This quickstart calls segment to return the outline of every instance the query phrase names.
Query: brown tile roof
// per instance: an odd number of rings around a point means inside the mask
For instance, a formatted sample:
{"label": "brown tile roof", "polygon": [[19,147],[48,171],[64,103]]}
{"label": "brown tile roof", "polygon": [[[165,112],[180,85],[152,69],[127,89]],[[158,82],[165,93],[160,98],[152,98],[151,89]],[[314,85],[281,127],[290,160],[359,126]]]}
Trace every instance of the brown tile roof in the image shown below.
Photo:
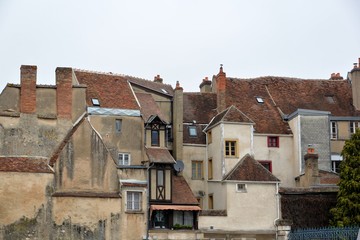
{"label": "brown tile roof", "polygon": [[224,178],[224,180],[250,181],[272,181],[276,182],[281,181],[277,178],[257,161],[252,157],[248,154],[247,153],[235,166]]}
{"label": "brown tile roof", "polygon": [[92,72],[85,71],[79,70],[75,70],[76,77],[80,84],[84,84],[87,86],[86,93],[86,99],[88,106],[93,106],[91,99],[96,97],[100,103],[100,107],[107,108],[133,109],[138,110],[139,108],[134,95],[128,82],[126,76]]}
{"label": "brown tile roof", "polygon": [[43,158],[29,157],[7,157],[4,156],[0,157],[0,171],[5,172],[18,172],[39,173],[53,173],[53,172],[52,168],[48,165],[48,159]]}
{"label": "brown tile roof", "polygon": [[234,106],[232,105],[214,117],[212,121],[211,121],[206,129],[208,129],[214,126],[220,122],[229,122],[248,123],[252,123],[254,122],[250,119],[242,112]]}
{"label": "brown tile roof", "polygon": [[186,181],[183,176],[172,175],[172,204],[180,204],[197,205],[199,204],[193,193],[191,189]]}
{"label": "brown tile roof", "polygon": [[[204,132],[202,131],[205,129],[206,125],[204,124],[196,124],[192,125],[184,124],[183,127],[183,143],[196,144],[206,144],[206,136]],[[191,126],[195,126],[197,131],[197,136],[195,137],[191,137],[189,133],[189,127]]]}
{"label": "brown tile roof", "polygon": [[164,117],[158,106],[153,98],[151,94],[145,93],[141,93],[137,92],[136,95],[137,98],[140,104],[141,109],[140,109],[142,117],[146,123],[147,121],[151,115],[155,115],[159,116],[160,119],[164,121],[165,118]]}
{"label": "brown tile roof", "polygon": [[[352,103],[352,95],[350,83],[346,80],[309,80],[279,77],[259,77],[261,78],[246,79],[227,78],[226,87],[226,102],[227,106],[234,105],[255,122],[255,131],[260,133],[289,134],[291,131],[287,123],[283,121],[282,114],[286,115],[294,112],[298,109],[304,109],[325,111],[329,111],[335,116],[358,116],[360,113],[353,108]],[[255,97],[262,97],[265,103],[258,103]]]}
{"label": "brown tile roof", "polygon": [[217,114],[216,110],[217,104],[216,93],[183,93],[183,105],[184,103],[183,112],[183,123],[193,123],[194,119],[198,123],[204,124],[208,124],[212,118],[214,116]]}
{"label": "brown tile roof", "polygon": [[[170,96],[172,97],[174,93],[174,91],[171,85],[155,82],[148,80],[138,78],[127,76],[126,75],[126,79],[131,83],[140,87],[152,90],[153,91],[160,93],[164,95]],[[165,90],[166,92],[162,91]]]}
{"label": "brown tile roof", "polygon": [[146,147],[146,153],[151,163],[166,163],[173,164],[176,162],[168,150],[169,149],[163,148],[156,148]]}

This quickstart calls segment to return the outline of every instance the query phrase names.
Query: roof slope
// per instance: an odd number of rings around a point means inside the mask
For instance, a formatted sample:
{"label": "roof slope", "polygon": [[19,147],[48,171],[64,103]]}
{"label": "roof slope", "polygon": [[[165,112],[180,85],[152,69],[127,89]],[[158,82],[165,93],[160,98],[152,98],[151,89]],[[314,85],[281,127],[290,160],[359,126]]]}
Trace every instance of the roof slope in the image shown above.
{"label": "roof slope", "polygon": [[235,166],[224,178],[224,180],[248,181],[281,181],[277,178],[257,161],[252,157],[248,154],[247,153]]}
{"label": "roof slope", "polygon": [[[291,133],[288,124],[283,120],[283,116],[293,113],[298,109],[304,109],[324,111],[329,111],[334,116],[360,116],[359,111],[356,111],[352,105],[352,95],[350,82],[346,80],[310,80],[280,77],[259,77],[261,78],[246,79],[227,78],[226,87],[226,105],[234,105],[250,118],[256,123],[255,128],[256,132],[264,133],[283,134],[287,134]],[[258,103],[255,97],[261,97],[265,103]]]}
{"label": "roof slope", "polygon": [[115,75],[103,73],[99,73],[79,70],[75,70],[75,74],[77,79],[79,83],[87,85],[86,96],[87,106],[93,106],[91,99],[96,98],[100,101],[100,106],[104,108],[108,108],[129,109],[138,110],[139,108],[134,95],[130,86],[125,76],[119,75]]}
{"label": "roof slope", "polygon": [[176,163],[175,159],[172,156],[167,148],[159,148],[153,147],[155,148],[150,147],[146,147],[146,153],[151,163],[167,163],[172,164]]}
{"label": "roof slope", "polygon": [[52,168],[48,165],[48,159],[44,158],[30,157],[0,157],[0,171],[3,172],[17,172],[38,173],[53,173],[53,172]]}
{"label": "roof slope", "polygon": [[[206,136],[204,132],[202,131],[205,129],[206,125],[204,124],[195,124],[191,125],[185,124],[183,126],[183,143],[198,144],[206,144]],[[197,135],[195,136],[190,136],[190,132],[189,128],[191,127],[195,127]]]}
{"label": "roof slope", "polygon": [[194,119],[198,123],[204,124],[208,124],[212,118],[216,113],[217,102],[215,93],[183,93],[183,102],[184,106],[183,111],[183,123],[193,123]]}
{"label": "roof slope", "polygon": [[234,106],[232,105],[214,117],[206,129],[208,129],[212,127],[221,122],[229,122],[248,123],[255,123],[242,112]]}
{"label": "roof slope", "polygon": [[173,175],[172,178],[172,204],[180,204],[197,205],[199,204],[188,184],[186,181],[183,176],[179,176]]}
{"label": "roof slope", "polygon": [[[137,78],[129,76],[126,76],[126,78],[130,83],[135,84],[144,88],[146,88],[162,94],[167,95],[172,97],[174,93],[174,91],[171,85],[155,82],[148,80]],[[164,89],[165,91],[165,92],[163,91]]]}
{"label": "roof slope", "polygon": [[147,122],[150,117],[150,116],[154,115],[159,116],[160,119],[162,120],[166,119],[165,118],[162,113],[151,94],[145,93],[141,93],[137,92],[136,95],[137,98],[140,104],[141,109],[140,109],[142,117],[145,122]]}

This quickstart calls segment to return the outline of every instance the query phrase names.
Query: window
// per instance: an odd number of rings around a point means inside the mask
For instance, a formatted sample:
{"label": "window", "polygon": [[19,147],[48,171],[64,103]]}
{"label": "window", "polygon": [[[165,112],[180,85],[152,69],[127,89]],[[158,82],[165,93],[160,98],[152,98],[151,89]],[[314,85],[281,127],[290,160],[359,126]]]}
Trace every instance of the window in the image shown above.
{"label": "window", "polygon": [[141,211],[141,203],[142,193],[140,192],[134,192],[128,191],[127,194],[127,210],[132,211]]}
{"label": "window", "polygon": [[122,120],[120,119],[116,119],[115,122],[115,129],[116,133],[120,133],[122,128]]}
{"label": "window", "polygon": [[208,196],[208,208],[210,209],[214,209],[214,204],[213,195],[212,194]]}
{"label": "window", "polygon": [[190,226],[192,227],[194,222],[194,218],[193,213],[192,211],[174,211],[173,216],[173,225],[177,225],[175,224],[186,226]]}
{"label": "window", "polygon": [[256,97],[256,101],[259,103],[264,103],[264,102],[263,98],[259,97]]}
{"label": "window", "polygon": [[130,165],[130,162],[131,158],[129,153],[119,153],[118,156],[118,164],[121,165]]}
{"label": "window", "polygon": [[100,103],[98,99],[97,98],[93,98],[91,99],[93,106],[100,106]]}
{"label": "window", "polygon": [[151,130],[151,145],[154,146],[159,146],[159,130]]}
{"label": "window", "polygon": [[330,123],[331,139],[337,139],[337,123],[335,121],[331,121]]}
{"label": "window", "polygon": [[203,162],[201,161],[192,161],[192,179],[203,179]]}
{"label": "window", "polygon": [[163,169],[159,169],[157,170],[156,171],[156,185],[157,183],[156,190],[156,199],[159,200],[165,200],[165,176],[164,171]]}
{"label": "window", "polygon": [[272,172],[272,162],[267,160],[263,161],[259,161],[259,163],[263,166],[270,172]]}
{"label": "window", "polygon": [[237,153],[236,145],[237,145],[236,143],[238,142],[234,141],[225,141],[225,153],[226,157],[236,157]]}
{"label": "window", "polygon": [[331,155],[331,168],[333,172],[340,173],[340,164],[343,159],[343,157],[339,154],[334,153],[332,154]]}
{"label": "window", "polygon": [[189,126],[189,136],[192,137],[196,137],[197,135],[197,131],[196,126]]}
{"label": "window", "polygon": [[247,192],[246,184],[243,184],[240,183],[236,184],[236,192]]}
{"label": "window", "polygon": [[212,143],[212,133],[213,132],[209,131],[207,137],[208,135],[208,144]]}
{"label": "window", "polygon": [[173,138],[172,140],[172,130],[171,126],[167,126],[166,129],[166,138],[167,142],[172,142]]}
{"label": "window", "polygon": [[213,165],[211,157],[209,160],[208,158],[208,179],[213,179]]}
{"label": "window", "polygon": [[350,135],[354,134],[355,133],[357,128],[359,128],[359,122],[351,121],[349,123],[350,131]]}
{"label": "window", "polygon": [[279,147],[279,137],[277,136],[268,136],[268,147]]}

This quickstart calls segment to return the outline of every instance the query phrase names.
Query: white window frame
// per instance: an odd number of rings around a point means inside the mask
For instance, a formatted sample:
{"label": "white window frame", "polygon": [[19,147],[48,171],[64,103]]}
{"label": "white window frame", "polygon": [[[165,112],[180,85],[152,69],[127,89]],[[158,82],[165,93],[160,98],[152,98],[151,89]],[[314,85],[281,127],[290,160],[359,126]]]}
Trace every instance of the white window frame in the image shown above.
{"label": "white window frame", "polygon": [[357,128],[359,128],[359,122],[354,121],[350,121],[349,123],[349,127],[350,135],[354,134],[355,133]]}
{"label": "white window frame", "polygon": [[[127,191],[126,194],[127,195],[126,200],[126,210],[129,211],[142,211],[142,192],[140,191]],[[136,196],[138,196],[138,199],[136,199]]]}
{"label": "white window frame", "polygon": [[337,122],[335,121],[330,121],[330,138],[333,139],[338,139],[338,129]]}
{"label": "white window frame", "polygon": [[236,186],[236,192],[242,193],[246,193],[247,191],[247,185],[243,183],[238,183],[234,186]]}
{"label": "white window frame", "polygon": [[[118,165],[123,166],[127,166],[131,164],[131,154],[129,153],[118,153]],[[127,158],[127,162],[126,164],[125,159],[126,155],[128,159]]]}

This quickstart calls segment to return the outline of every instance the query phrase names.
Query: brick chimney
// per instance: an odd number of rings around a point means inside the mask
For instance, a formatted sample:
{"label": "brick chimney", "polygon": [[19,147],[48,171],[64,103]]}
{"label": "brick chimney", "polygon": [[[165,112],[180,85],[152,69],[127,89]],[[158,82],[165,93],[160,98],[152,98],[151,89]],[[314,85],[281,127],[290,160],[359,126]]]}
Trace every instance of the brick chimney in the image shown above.
{"label": "brick chimney", "polygon": [[174,93],[173,102],[173,155],[176,161],[177,160],[183,160],[183,89],[180,85],[178,81],[177,81]]}
{"label": "brick chimney", "polygon": [[73,73],[72,68],[66,68],[58,67],[56,70],[56,82],[57,90],[56,94],[57,114],[58,118],[62,118],[71,119],[72,115],[72,75]]}
{"label": "brick chimney", "polygon": [[212,90],[211,86],[212,82],[207,78],[209,77],[205,77],[200,85],[199,84],[200,92],[204,93],[202,92],[212,92]]}
{"label": "brick chimney", "polygon": [[353,103],[353,104],[356,109],[356,110],[360,110],[360,58],[357,60],[359,61],[358,63],[354,63],[354,67],[353,68],[348,75],[351,80],[352,89]]}
{"label": "brick chimney", "polygon": [[319,158],[318,154],[314,153],[314,148],[309,146],[307,154],[304,156],[305,164],[305,175],[306,187],[310,186],[319,185],[320,183],[320,178],[318,164],[318,158]]}
{"label": "brick chimney", "polygon": [[35,113],[36,111],[36,84],[37,66],[22,65],[20,69],[21,71],[21,75],[20,77],[21,81],[20,102],[20,112],[23,113]]}
{"label": "brick chimney", "polygon": [[221,112],[226,109],[225,92],[226,94],[226,74],[227,73],[223,72],[223,65],[221,64],[220,70],[216,77],[215,78],[216,84],[217,102],[217,108],[218,112]]}
{"label": "brick chimney", "polygon": [[154,82],[159,83],[163,83],[163,79],[159,76],[161,75],[158,75],[154,77]]}

